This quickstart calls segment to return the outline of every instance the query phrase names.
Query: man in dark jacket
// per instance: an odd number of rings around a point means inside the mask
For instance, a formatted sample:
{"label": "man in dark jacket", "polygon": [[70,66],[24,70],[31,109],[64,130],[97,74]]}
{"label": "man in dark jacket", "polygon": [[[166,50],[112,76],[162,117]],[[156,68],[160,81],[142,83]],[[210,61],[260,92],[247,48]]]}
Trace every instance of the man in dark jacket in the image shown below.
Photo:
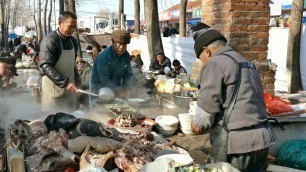
{"label": "man in dark jacket", "polygon": [[154,54],[154,59],[151,63],[149,67],[150,70],[154,72],[158,72],[156,73],[164,75],[165,73],[164,71],[165,67],[169,67],[170,70],[171,68],[171,62],[169,58],[165,56],[163,52],[159,51]]}
{"label": "man in dark jacket", "polygon": [[[200,88],[195,116],[192,124],[192,128],[195,133],[199,133],[203,130],[210,128],[211,134],[210,138],[212,146],[211,155],[214,161],[218,162],[221,156],[220,151],[225,149],[223,158],[233,166],[242,171],[249,172],[264,172],[268,165],[267,161],[268,151],[268,147],[272,145],[275,141],[275,137],[271,127],[267,120],[267,114],[263,95],[262,84],[258,73],[253,64],[249,62],[242,56],[230,47],[226,45],[227,41],[225,37],[218,31],[210,28],[197,31],[193,35],[195,42],[194,48],[197,56],[204,65],[201,71],[200,78]],[[222,126],[228,133],[226,140],[220,141],[220,133],[213,132],[218,126]],[[233,105],[230,103],[235,87],[235,83],[241,80],[239,89]],[[227,123],[227,127],[224,127],[224,114],[226,114],[228,108],[231,109],[230,117]],[[241,76],[237,75],[239,70],[239,66],[244,66],[241,70]],[[227,146],[220,147],[221,142],[225,142]]]}
{"label": "man in dark jacket", "polygon": [[130,35],[127,31],[123,30],[117,30],[112,33],[111,39],[112,38],[113,45],[107,48],[98,55],[95,61],[92,69],[91,82],[91,92],[97,93],[99,89],[103,87],[107,87],[113,90],[117,97],[126,98],[131,97],[131,88],[133,84],[133,72],[131,66],[130,59],[130,55],[127,51],[127,44],[129,44],[131,39]]}
{"label": "man in dark jacket", "polygon": [[75,67],[75,61],[77,53],[78,46],[76,39],[72,37],[72,33],[74,32],[77,25],[77,16],[73,13],[69,11],[65,11],[59,17],[59,22],[58,20],[59,27],[57,30],[49,34],[41,41],[40,45],[40,49],[39,58],[40,56],[39,66],[43,74],[42,81],[42,106],[43,110],[50,110],[56,106],[58,107],[69,108],[67,107],[74,108],[75,106],[75,96],[71,92],[77,92],[77,89],[75,85],[77,76],[77,71]]}

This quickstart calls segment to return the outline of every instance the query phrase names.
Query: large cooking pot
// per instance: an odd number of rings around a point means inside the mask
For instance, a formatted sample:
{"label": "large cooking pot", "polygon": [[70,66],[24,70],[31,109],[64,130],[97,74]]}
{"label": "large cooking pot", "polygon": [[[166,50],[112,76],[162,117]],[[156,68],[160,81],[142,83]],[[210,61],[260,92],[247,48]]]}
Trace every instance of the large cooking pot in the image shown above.
{"label": "large cooking pot", "polygon": [[178,107],[182,107],[186,109],[189,109],[189,103],[193,101],[197,101],[197,98],[195,97],[191,97],[194,95],[187,92],[174,92],[172,96],[172,100]]}

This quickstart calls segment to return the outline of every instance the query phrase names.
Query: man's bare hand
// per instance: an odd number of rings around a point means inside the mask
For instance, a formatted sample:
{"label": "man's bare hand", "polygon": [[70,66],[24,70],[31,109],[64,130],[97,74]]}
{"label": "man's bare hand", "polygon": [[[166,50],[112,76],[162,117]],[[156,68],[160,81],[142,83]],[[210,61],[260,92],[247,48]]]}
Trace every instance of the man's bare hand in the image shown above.
{"label": "man's bare hand", "polygon": [[192,120],[191,126],[192,132],[196,134],[200,134],[202,132],[202,128],[199,128]]}
{"label": "man's bare hand", "polygon": [[70,92],[78,92],[78,91],[76,87],[73,83],[69,82],[67,86],[66,85],[66,89]]}

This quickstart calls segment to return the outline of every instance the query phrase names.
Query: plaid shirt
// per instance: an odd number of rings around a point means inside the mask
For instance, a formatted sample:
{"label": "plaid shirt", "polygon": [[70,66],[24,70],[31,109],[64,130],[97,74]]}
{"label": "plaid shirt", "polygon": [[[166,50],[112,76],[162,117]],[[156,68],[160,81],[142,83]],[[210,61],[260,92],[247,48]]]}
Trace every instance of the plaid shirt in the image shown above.
{"label": "plaid shirt", "polygon": [[171,71],[176,75],[178,75],[182,73],[186,73],[187,75],[187,71],[186,70],[182,65],[178,70],[174,69]]}

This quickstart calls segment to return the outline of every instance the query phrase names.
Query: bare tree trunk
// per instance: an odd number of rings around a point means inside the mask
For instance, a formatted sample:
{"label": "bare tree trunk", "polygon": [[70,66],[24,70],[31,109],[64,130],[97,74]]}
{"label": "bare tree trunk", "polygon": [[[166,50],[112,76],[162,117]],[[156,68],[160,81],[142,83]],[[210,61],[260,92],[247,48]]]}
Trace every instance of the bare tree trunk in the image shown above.
{"label": "bare tree trunk", "polygon": [[159,26],[158,9],[158,5],[156,0],[144,0],[145,13],[146,25],[146,29],[147,33],[146,34],[147,36],[148,48],[151,62],[153,59],[153,53],[156,51],[163,51],[163,47],[161,38]]}
{"label": "bare tree trunk", "polygon": [[300,51],[301,29],[301,19],[303,12],[304,0],[293,0],[292,5],[290,20],[289,37],[288,41],[287,60],[287,72],[288,92],[291,93],[296,93],[300,90],[303,90],[302,86],[300,68]]}
{"label": "bare tree trunk", "polygon": [[139,0],[134,0],[134,7],[135,11],[134,18],[134,25],[135,29],[134,33],[139,34],[140,34],[140,4]]}
{"label": "bare tree trunk", "polygon": [[15,5],[13,10],[13,14],[12,27],[15,28],[17,24],[17,11],[19,4],[20,1],[15,0]]}
{"label": "bare tree trunk", "polygon": [[[4,1],[2,0],[1,1],[0,6],[1,4],[0,19],[1,21],[0,22],[1,28],[3,31],[4,27],[4,14],[5,16],[4,11]],[[1,36],[1,50],[3,50],[4,42],[4,35],[3,37],[4,33],[2,31]]]}
{"label": "bare tree trunk", "polygon": [[179,26],[179,33],[180,37],[186,37],[186,12],[187,0],[181,0],[180,7],[181,5],[180,11]]}
{"label": "bare tree trunk", "polygon": [[52,0],[48,1],[50,2],[49,6],[50,10],[49,8],[48,18],[47,31],[47,33],[49,33],[51,32],[51,23],[52,9]]}
{"label": "bare tree trunk", "polygon": [[54,19],[55,29],[57,29],[57,24],[56,26],[57,22],[56,23],[57,20],[56,16],[56,12],[55,8],[56,10],[55,6],[56,2],[55,4],[55,0],[54,0],[53,4],[54,8],[53,6],[54,12]]}
{"label": "bare tree trunk", "polygon": [[39,44],[42,38],[42,31],[41,16],[41,0],[37,0],[37,20],[36,18],[37,22],[37,26],[36,30],[37,28],[36,34],[37,32],[37,41]]}
{"label": "bare tree trunk", "polygon": [[47,12],[48,0],[45,0],[44,4],[43,15],[44,15],[43,18],[43,37],[47,35]]}
{"label": "bare tree trunk", "polygon": [[1,24],[2,36],[1,45],[1,49],[4,49],[2,48],[7,47],[7,41],[8,37],[6,31],[6,15],[5,13],[6,9],[5,11],[6,4],[6,0],[1,0],[1,21],[2,19]]}
{"label": "bare tree trunk", "polygon": [[6,26],[7,39],[9,36],[9,30],[10,16],[10,4],[11,0],[5,0],[7,1],[6,6],[6,25],[5,28]]}
{"label": "bare tree trunk", "polygon": [[122,16],[124,13],[124,0],[119,0],[119,6],[118,21],[118,28],[121,29],[122,25],[121,27],[122,20]]}
{"label": "bare tree trunk", "polygon": [[64,0],[64,7],[65,11],[69,11],[70,7],[69,9],[69,0]]}
{"label": "bare tree trunk", "polygon": [[[76,26],[75,31],[73,34],[73,36],[77,39],[78,47],[78,55],[82,57],[81,45],[80,42],[78,29]],[[75,1],[76,0],[69,0],[69,11],[71,11],[76,14]]]}
{"label": "bare tree trunk", "polygon": [[38,36],[37,29],[37,21],[35,15],[36,17],[36,8],[35,4],[36,6],[35,0],[33,2],[33,21],[34,19],[36,34],[37,32],[36,36]]}
{"label": "bare tree trunk", "polygon": [[59,7],[60,11],[59,9],[59,14],[62,14],[64,11],[64,0],[59,0]]}

